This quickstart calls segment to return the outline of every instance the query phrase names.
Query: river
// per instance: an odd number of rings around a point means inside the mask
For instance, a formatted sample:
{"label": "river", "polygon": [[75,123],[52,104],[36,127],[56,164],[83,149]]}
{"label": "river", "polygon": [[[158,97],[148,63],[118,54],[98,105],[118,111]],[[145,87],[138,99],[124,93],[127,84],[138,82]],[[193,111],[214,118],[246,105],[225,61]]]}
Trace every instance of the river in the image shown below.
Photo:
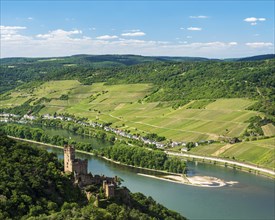
{"label": "river", "polygon": [[[77,152],[76,157],[84,159],[88,159],[88,170],[94,174],[103,174],[109,176],[119,176],[124,180],[123,184],[133,192],[141,192],[147,196],[151,196],[158,202],[173,210],[178,212],[190,219],[249,219],[253,220],[274,219],[274,180],[252,174],[217,166],[206,164],[188,162],[188,166],[192,175],[203,175],[212,176],[229,181],[237,181],[238,183],[232,186],[228,186],[217,188],[208,188],[179,184],[137,175],[137,173],[143,171],[118,165],[93,156]],[[59,158],[63,158],[63,150],[55,148],[43,146],[46,149],[57,154]]]}

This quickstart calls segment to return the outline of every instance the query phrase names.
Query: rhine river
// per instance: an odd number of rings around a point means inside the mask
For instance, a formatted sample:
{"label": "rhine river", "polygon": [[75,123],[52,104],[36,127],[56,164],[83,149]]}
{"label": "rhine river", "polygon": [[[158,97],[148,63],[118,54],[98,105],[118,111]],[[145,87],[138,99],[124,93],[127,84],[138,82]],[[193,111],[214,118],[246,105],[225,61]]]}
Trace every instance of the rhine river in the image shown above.
{"label": "rhine river", "polygon": [[[88,159],[88,170],[94,174],[103,174],[107,176],[120,176],[124,181],[122,185],[127,187],[133,192],[141,192],[146,195],[152,197],[158,202],[190,219],[234,219],[255,220],[274,219],[274,180],[252,174],[247,173],[208,164],[196,164],[188,161],[188,166],[192,175],[201,175],[217,177],[226,181],[237,181],[238,183],[232,186],[227,186],[216,188],[199,187],[174,183],[137,175],[143,171],[118,165],[87,154],[77,153],[76,156],[83,159]],[[63,157],[63,150],[44,146],[49,151],[56,153],[60,159]]]}

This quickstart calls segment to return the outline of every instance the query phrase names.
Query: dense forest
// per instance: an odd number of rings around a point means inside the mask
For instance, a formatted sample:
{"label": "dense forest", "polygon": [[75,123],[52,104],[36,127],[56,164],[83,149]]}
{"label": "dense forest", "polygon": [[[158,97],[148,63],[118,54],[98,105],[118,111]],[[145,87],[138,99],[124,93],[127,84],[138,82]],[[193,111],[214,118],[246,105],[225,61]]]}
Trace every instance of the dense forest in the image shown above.
{"label": "dense forest", "polygon": [[0,187],[0,219],[111,219],[131,219],[135,220],[142,219],[172,219],[185,219],[185,218],[157,203],[151,197],[147,197],[139,193],[131,193],[127,203],[120,199],[112,199],[97,207],[87,201],[87,199],[78,187],[74,185],[69,176],[62,174],[63,167],[61,163],[53,153],[49,153],[45,150],[30,146],[24,143],[15,141],[6,137],[2,132],[0,138],[0,174],[1,178]]}
{"label": "dense forest", "polygon": [[[19,86],[26,87],[35,87],[41,83],[49,80],[70,79],[76,79],[85,84],[91,84],[95,82],[106,82],[107,84],[152,83],[155,87],[154,91],[142,100],[147,102],[158,101],[174,101],[174,108],[186,103],[191,100],[206,99],[229,98],[251,98],[259,101],[249,109],[264,112],[270,115],[274,115],[274,102],[275,62],[274,55],[265,55],[237,60],[231,61],[211,60],[199,58],[194,59],[171,57],[147,57],[126,55],[122,56],[115,55],[95,56],[82,55],[63,58],[42,59],[20,58],[2,59],[0,69],[0,94]],[[0,97],[2,99],[8,99],[8,93]],[[42,107],[44,106],[39,106],[36,110]],[[117,63],[113,65],[110,63]]]}
{"label": "dense forest", "polygon": [[78,188],[74,187],[68,176],[62,175],[61,170],[63,169],[61,163],[59,163],[56,156],[52,153],[48,153],[44,150],[33,148],[24,143],[16,142],[6,137],[1,132],[0,139],[0,174],[1,178],[0,185],[0,219],[15,219],[26,215],[33,216],[37,216],[43,213],[48,214],[59,210],[65,202],[72,203],[84,204],[86,200],[84,196]]}

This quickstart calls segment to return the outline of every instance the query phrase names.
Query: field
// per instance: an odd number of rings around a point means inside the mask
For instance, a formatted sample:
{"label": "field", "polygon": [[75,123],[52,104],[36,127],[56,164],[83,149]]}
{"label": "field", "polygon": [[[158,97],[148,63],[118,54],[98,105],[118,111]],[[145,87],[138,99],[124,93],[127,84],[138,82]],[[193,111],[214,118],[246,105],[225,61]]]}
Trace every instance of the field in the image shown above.
{"label": "field", "polygon": [[263,131],[265,136],[274,136],[275,134],[275,126],[271,123],[270,123],[266,125],[261,127]]}
{"label": "field", "polygon": [[244,142],[233,144],[223,144],[221,143],[195,147],[191,151],[191,153],[197,153],[195,154],[214,156],[221,157],[225,157],[233,159],[233,158],[239,161],[247,162],[274,169],[275,163],[275,138],[266,139],[254,141]]}
{"label": "field", "polygon": [[[139,84],[105,85],[102,83],[95,83],[91,85],[81,85],[77,80],[64,80],[62,81],[50,81],[43,84],[34,89],[28,89],[14,90],[10,95],[8,100],[0,101],[0,108],[10,107],[12,105],[19,105],[30,98],[34,100],[31,104],[43,97],[47,98],[51,101],[42,103],[47,106],[41,110],[40,114],[49,114],[66,112],[74,114],[82,117],[86,117],[92,121],[105,122],[111,122],[113,127],[116,127],[129,130],[133,133],[138,133],[142,134],[149,133],[156,133],[159,135],[175,141],[196,141],[213,139],[217,140],[221,137],[233,137],[241,135],[248,125],[245,121],[260,113],[244,110],[255,102],[247,99],[226,99],[193,101],[182,107],[176,110],[171,108],[169,103],[161,103],[157,102],[151,103],[147,103],[142,101],[144,97],[152,92],[153,86],[148,84]],[[67,100],[61,100],[60,97],[65,94],[69,96]],[[271,128],[265,129],[270,133]]]}

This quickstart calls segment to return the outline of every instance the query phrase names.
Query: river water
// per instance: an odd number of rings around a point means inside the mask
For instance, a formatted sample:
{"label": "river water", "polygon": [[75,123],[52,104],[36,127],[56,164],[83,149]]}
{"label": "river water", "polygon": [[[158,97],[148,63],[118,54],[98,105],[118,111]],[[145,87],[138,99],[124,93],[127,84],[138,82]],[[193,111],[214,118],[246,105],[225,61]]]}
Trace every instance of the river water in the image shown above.
{"label": "river water", "polygon": [[[147,196],[151,196],[158,202],[173,210],[178,212],[190,219],[236,219],[255,220],[274,219],[274,180],[259,176],[227,168],[206,164],[188,162],[188,166],[193,175],[204,175],[216,177],[228,181],[237,181],[238,183],[232,186],[228,186],[217,188],[213,188],[199,187],[169,182],[138,175],[136,174],[143,171],[135,169],[121,166],[87,154],[77,153],[76,156],[83,159],[88,159],[88,170],[94,174],[103,174],[109,176],[119,176],[124,180],[123,184],[133,192],[141,192]],[[56,153],[59,158],[63,158],[63,150],[44,146],[49,151]]]}

